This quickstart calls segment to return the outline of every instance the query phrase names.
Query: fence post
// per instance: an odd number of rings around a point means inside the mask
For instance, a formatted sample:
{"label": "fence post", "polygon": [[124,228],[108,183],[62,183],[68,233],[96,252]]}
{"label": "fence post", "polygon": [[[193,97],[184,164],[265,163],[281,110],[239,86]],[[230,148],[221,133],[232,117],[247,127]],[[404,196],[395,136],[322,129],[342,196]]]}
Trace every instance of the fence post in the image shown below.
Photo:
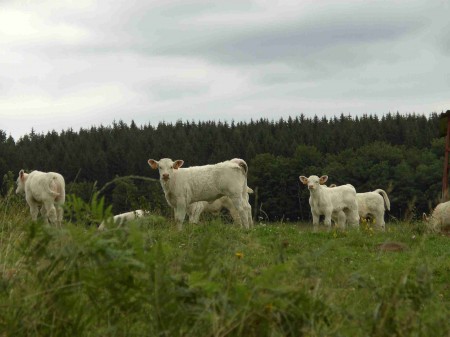
{"label": "fence post", "polygon": [[448,200],[448,182],[449,162],[450,140],[450,110],[447,110],[446,113],[441,114],[440,118],[441,120],[441,125],[440,132],[442,136],[445,131],[446,139],[445,148],[444,163],[443,172],[442,185],[442,189],[441,202],[444,202]]}

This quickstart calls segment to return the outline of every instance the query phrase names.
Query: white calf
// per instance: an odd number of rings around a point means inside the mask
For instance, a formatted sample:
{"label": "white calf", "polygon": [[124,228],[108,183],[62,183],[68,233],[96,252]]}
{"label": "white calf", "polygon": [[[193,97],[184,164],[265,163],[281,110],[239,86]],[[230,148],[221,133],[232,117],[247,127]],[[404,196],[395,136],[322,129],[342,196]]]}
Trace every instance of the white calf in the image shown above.
{"label": "white calf", "polygon": [[439,232],[445,227],[450,226],[450,201],[449,201],[438,204],[433,211],[429,219],[424,212],[423,216],[424,220],[428,223],[429,229],[435,232]]}
{"label": "white calf", "polygon": [[33,171],[28,174],[21,170],[18,177],[16,193],[25,193],[26,200],[30,208],[30,212],[33,220],[36,221],[39,212],[39,207],[45,223],[48,223],[48,219],[52,223],[60,226],[63,218],[63,205],[65,201],[65,182],[63,177],[60,173]]}
{"label": "white calf", "polygon": [[358,210],[360,218],[365,218],[369,215],[372,215],[376,220],[376,225],[380,227],[381,229],[385,230],[385,224],[384,217],[385,209],[390,210],[390,202],[388,197],[385,191],[381,189],[376,189],[375,191],[363,193],[357,193],[356,195],[358,206]]}
{"label": "white calf", "polygon": [[320,177],[313,175],[308,178],[304,176],[300,176],[299,178],[302,183],[308,186],[310,193],[309,201],[313,218],[313,224],[316,230],[321,216],[321,214],[325,216],[324,222],[327,227],[330,228],[332,219],[337,223],[340,228],[345,228],[347,222],[351,225],[357,227],[359,223],[358,207],[356,199],[356,191],[354,187],[349,184],[330,188],[324,185],[328,178],[326,175]]}
{"label": "white calf", "polygon": [[98,230],[104,230],[105,228],[106,222],[108,222],[112,220],[113,223],[120,227],[123,224],[128,221],[143,217],[149,214],[147,212],[139,209],[139,210],[132,211],[124,213],[119,214],[112,217],[112,219],[105,220],[99,225]]}
{"label": "white calf", "polygon": [[234,159],[213,165],[197,166],[186,168],[181,168],[184,162],[183,160],[176,160],[175,162],[168,158],[163,158],[159,162],[149,158],[148,163],[153,169],[159,169],[161,185],[164,191],[167,202],[174,210],[179,229],[183,228],[182,227],[188,206],[192,203],[200,201],[213,201],[223,196],[229,197],[239,214],[239,222],[247,228],[252,225],[251,208],[247,200],[247,174],[248,168],[246,162],[241,159]]}
{"label": "white calf", "polygon": [[[188,206],[187,214],[188,214],[190,223],[198,223],[201,214],[204,212],[216,214],[219,214],[221,210],[225,208],[229,211],[232,218],[235,223],[239,223],[240,220],[238,211],[234,206],[230,198],[226,196],[221,197],[212,202],[202,201],[197,202],[193,203]],[[248,194],[252,194],[253,192],[252,188],[247,187],[247,204],[249,199]],[[251,207],[249,203],[246,210],[251,213],[247,216],[250,218],[252,217],[251,212]]]}

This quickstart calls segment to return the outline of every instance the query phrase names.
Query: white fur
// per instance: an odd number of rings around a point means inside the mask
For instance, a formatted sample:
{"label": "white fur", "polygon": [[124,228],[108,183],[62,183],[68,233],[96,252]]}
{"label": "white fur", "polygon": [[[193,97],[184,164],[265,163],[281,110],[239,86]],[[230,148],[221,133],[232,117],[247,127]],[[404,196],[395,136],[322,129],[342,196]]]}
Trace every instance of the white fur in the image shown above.
{"label": "white fur", "polygon": [[446,201],[448,202],[441,203],[436,206],[432,213],[430,218],[427,218],[425,214],[424,215],[424,220],[428,221],[429,226],[432,231],[438,232],[445,226],[450,226],[450,201]]}
{"label": "white fur", "polygon": [[313,226],[317,229],[321,215],[325,216],[324,222],[327,227],[330,228],[332,219],[337,223],[340,228],[345,228],[347,222],[356,228],[359,224],[358,206],[356,199],[356,191],[354,187],[349,184],[330,188],[324,185],[328,178],[328,176],[319,177],[315,175],[313,175],[308,178],[304,176],[300,176],[299,178],[302,183],[308,186],[310,193],[309,201],[313,218]]}
{"label": "white fur", "polygon": [[33,220],[36,221],[39,212],[39,207],[45,223],[49,221],[54,224],[60,226],[63,218],[63,205],[65,201],[65,182],[63,177],[60,173],[33,171],[28,174],[21,170],[18,177],[16,193],[25,193],[26,200],[30,208],[30,212]]}
{"label": "white fur", "polygon": [[223,196],[229,197],[238,212],[240,218],[239,223],[244,225],[247,229],[252,224],[251,213],[251,208],[247,200],[247,165],[243,159],[234,159],[213,165],[197,166],[186,168],[179,168],[183,165],[184,161],[180,160],[173,161],[168,158],[164,158],[159,161],[151,159],[148,160],[149,165],[154,169],[159,169],[161,185],[164,191],[167,202],[174,210],[179,229],[181,229],[184,221],[188,206],[192,203],[200,201],[206,201],[211,202]]}
{"label": "white fur", "polygon": [[[203,212],[218,214],[221,210],[225,208],[229,211],[232,218],[235,223],[239,223],[240,220],[239,213],[235,207],[234,207],[233,203],[229,197],[224,196],[212,202],[202,201],[191,203],[188,207],[187,213],[189,217],[189,223],[198,223],[200,216]],[[249,199],[248,195],[254,192],[250,187],[247,187],[247,203]],[[251,205],[247,209],[248,213],[249,211],[248,217],[251,218]]]}
{"label": "white fur", "polygon": [[380,227],[384,230],[385,228],[385,224],[384,217],[385,209],[390,210],[390,204],[389,199],[385,191],[381,189],[376,189],[375,191],[363,193],[357,193],[356,196],[357,199],[359,216],[362,218],[368,217],[366,216],[371,215],[376,218],[376,225]]}
{"label": "white fur", "polygon": [[[139,210],[132,211],[124,213],[119,214],[112,217],[112,222],[117,225],[120,226],[126,222],[132,220],[146,216],[149,213],[147,212],[139,209]],[[99,225],[98,230],[104,230],[105,228],[106,222],[110,221],[110,219],[104,221]]]}

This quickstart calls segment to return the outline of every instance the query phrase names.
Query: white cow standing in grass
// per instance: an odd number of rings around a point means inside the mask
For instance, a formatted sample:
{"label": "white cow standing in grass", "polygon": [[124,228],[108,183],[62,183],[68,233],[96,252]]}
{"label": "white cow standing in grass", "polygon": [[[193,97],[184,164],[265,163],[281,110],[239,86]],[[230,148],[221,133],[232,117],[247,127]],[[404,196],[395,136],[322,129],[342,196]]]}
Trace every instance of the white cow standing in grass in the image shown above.
{"label": "white cow standing in grass", "polygon": [[439,203],[435,208],[432,213],[430,217],[427,217],[425,213],[423,215],[424,220],[426,221],[429,229],[434,232],[438,232],[447,227],[450,226],[450,201],[446,201],[448,202]]}
{"label": "white cow standing in grass", "polygon": [[[190,223],[198,223],[199,220],[202,213],[207,212],[205,213],[219,214],[222,209],[227,209],[235,223],[239,223],[240,219],[239,214],[233,203],[229,197],[224,196],[212,202],[202,201],[197,202],[193,203],[188,206],[187,214],[188,214]],[[249,194],[253,194],[253,190],[249,187],[247,187],[247,203],[249,200]],[[250,219],[252,217],[251,212],[251,206],[246,211],[250,212],[249,217]]]}
{"label": "white cow standing in grass", "polygon": [[213,201],[223,196],[229,197],[239,214],[239,223],[248,229],[252,224],[251,211],[251,207],[247,199],[247,174],[248,168],[246,162],[241,159],[234,159],[213,165],[196,166],[187,168],[180,168],[184,163],[183,159],[174,161],[169,158],[164,158],[158,161],[149,158],[148,163],[152,169],[159,169],[160,177],[160,182],[164,192],[168,204],[174,209],[175,217],[179,229],[181,229],[184,221],[188,206],[192,203],[200,201]]}
{"label": "white cow standing in grass", "polygon": [[313,224],[315,229],[317,229],[321,214],[325,217],[324,222],[327,227],[331,229],[331,220],[337,223],[337,225],[341,228],[345,229],[347,221],[351,226],[358,227],[359,223],[358,207],[356,199],[356,191],[354,187],[349,184],[330,188],[324,185],[329,177],[325,175],[320,177],[313,175],[308,178],[304,176],[300,176],[299,178],[302,183],[308,186],[310,193],[309,201],[313,218]]}
{"label": "white cow standing in grass", "polygon": [[65,182],[63,177],[60,173],[50,172],[33,171],[28,174],[21,170],[18,177],[16,193],[25,193],[25,198],[29,206],[32,219],[36,222],[40,207],[41,209],[41,214],[45,223],[49,221],[53,224],[61,226],[63,215],[63,207],[65,200]]}
{"label": "white cow standing in grass", "polygon": [[[385,230],[385,225],[384,216],[385,210],[390,210],[390,202],[386,192],[381,189],[377,189],[371,192],[357,193],[356,197],[358,205],[358,209],[359,217],[363,219],[367,218],[369,215],[374,217],[376,225],[383,230]],[[332,184],[328,187],[332,188],[337,186],[336,184]]]}
{"label": "white cow standing in grass", "polygon": [[139,209],[137,210],[123,213],[115,215],[111,218],[105,220],[99,225],[98,230],[104,230],[106,227],[106,223],[108,222],[112,222],[119,227],[125,223],[126,222],[149,215],[149,212]]}
{"label": "white cow standing in grass", "polygon": [[376,226],[381,228],[383,231],[385,228],[385,223],[384,218],[385,210],[390,210],[390,202],[386,192],[381,189],[377,189],[371,192],[359,193],[356,194],[358,205],[358,210],[360,218],[365,218],[370,215],[374,217]]}

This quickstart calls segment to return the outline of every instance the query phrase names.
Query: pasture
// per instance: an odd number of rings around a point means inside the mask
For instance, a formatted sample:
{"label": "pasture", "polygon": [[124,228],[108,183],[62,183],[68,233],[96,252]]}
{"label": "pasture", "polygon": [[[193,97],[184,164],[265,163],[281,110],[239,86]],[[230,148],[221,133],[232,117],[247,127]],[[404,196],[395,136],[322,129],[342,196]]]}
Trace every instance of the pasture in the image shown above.
{"label": "pasture", "polygon": [[364,223],[359,230],[338,231],[334,230],[313,232],[311,223],[257,223],[247,231],[220,219],[205,220],[198,225],[185,224],[182,231],[177,231],[175,223],[157,215],[131,221],[121,228],[114,228],[101,232],[91,223],[94,218],[105,215],[108,210],[100,201],[86,206],[72,198],[67,204],[65,222],[62,229],[31,221],[29,211],[23,199],[14,196],[0,200],[0,336],[318,336],[450,336],[450,237],[427,233],[423,223],[387,222],[385,232],[379,232]]}

